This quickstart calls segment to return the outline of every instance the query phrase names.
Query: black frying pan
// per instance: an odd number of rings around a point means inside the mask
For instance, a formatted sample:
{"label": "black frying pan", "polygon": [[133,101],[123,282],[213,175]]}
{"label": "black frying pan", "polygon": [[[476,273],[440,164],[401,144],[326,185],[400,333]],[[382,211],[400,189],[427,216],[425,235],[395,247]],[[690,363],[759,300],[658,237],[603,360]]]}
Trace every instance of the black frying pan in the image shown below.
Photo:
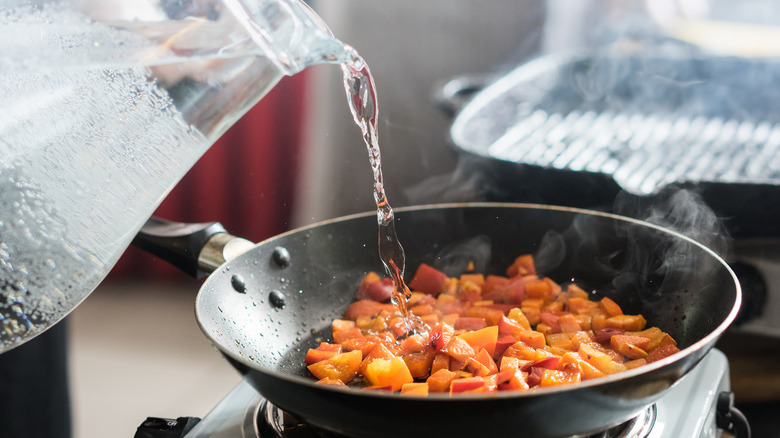
{"label": "black frying pan", "polygon": [[[307,350],[330,338],[330,321],[340,316],[354,298],[360,278],[368,271],[382,271],[377,252],[376,214],[372,212],[317,224],[270,238],[215,270],[202,286],[196,302],[197,319],[207,337],[264,397],[279,407],[325,429],[355,437],[482,436],[492,433],[539,437],[557,437],[597,432],[626,421],[652,403],[700,361],[737,314],[741,293],[736,277],[725,263],[708,249],[678,234],[642,222],[584,210],[520,204],[458,204],[396,210],[396,228],[407,255],[407,278],[421,261],[430,263],[455,276],[472,260],[483,273],[500,272],[519,254],[534,252],[540,273],[564,283],[572,279],[585,288],[615,299],[627,313],[642,313],[650,323],[669,332],[678,342],[683,352],[642,368],[580,384],[529,391],[451,397],[434,393],[426,398],[317,385],[307,373],[303,359]],[[153,226],[139,236],[139,245],[156,232]]]}

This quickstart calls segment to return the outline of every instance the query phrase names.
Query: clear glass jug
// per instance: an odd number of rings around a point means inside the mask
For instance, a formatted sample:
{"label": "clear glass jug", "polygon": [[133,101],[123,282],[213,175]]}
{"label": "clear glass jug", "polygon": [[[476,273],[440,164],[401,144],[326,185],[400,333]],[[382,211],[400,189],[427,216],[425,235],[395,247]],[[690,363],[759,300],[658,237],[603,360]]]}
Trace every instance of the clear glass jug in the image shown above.
{"label": "clear glass jug", "polygon": [[117,0],[11,1],[0,2],[0,291],[0,353],[26,341],[63,318],[98,285],[166,194],[217,138],[286,75],[292,75],[313,64],[343,62],[349,49],[333,37],[322,21],[300,0]]}

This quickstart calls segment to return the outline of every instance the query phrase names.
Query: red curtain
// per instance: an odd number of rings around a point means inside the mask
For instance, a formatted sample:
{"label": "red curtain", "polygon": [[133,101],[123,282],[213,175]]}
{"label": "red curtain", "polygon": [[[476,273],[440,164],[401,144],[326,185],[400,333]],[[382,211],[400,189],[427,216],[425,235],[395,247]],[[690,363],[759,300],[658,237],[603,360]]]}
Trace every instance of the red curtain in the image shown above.
{"label": "red curtain", "polygon": [[[219,221],[232,234],[257,242],[289,229],[289,220],[291,216],[303,132],[304,94],[306,75],[302,73],[295,76],[285,78],[211,147],[177,185],[157,210],[156,215],[168,219],[185,222],[200,222]],[[166,263],[131,246],[108,276],[112,279],[181,279],[185,275]]]}

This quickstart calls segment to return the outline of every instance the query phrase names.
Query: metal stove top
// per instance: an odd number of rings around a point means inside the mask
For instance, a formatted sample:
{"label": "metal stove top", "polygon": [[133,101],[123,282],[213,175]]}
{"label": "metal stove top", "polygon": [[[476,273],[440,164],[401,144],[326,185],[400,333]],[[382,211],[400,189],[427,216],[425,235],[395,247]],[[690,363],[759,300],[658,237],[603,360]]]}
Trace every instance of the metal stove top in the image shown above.
{"label": "metal stove top", "polygon": [[[701,363],[667,392],[653,407],[642,413],[636,422],[619,430],[617,435],[604,435],[626,438],[677,438],[681,437],[702,438],[717,438],[723,436],[716,424],[716,404],[719,393],[730,390],[728,362],[724,354],[717,350],[712,350]],[[273,438],[280,436],[271,430],[258,427],[257,415],[264,415],[261,408],[265,401],[248,383],[242,381],[210,412],[187,434],[185,438]]]}

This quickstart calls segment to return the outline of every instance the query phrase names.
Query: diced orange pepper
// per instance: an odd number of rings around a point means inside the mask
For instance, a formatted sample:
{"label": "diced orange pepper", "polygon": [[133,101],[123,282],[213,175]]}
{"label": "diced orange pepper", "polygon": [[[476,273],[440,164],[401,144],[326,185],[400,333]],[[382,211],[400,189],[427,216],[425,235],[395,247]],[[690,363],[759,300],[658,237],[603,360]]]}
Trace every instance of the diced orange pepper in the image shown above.
{"label": "diced orange pepper", "polygon": [[388,349],[384,344],[380,343],[375,346],[375,347],[363,360],[360,365],[359,370],[361,373],[365,374],[367,365],[376,359],[392,359],[396,355]]}
{"label": "diced orange pepper", "polygon": [[402,358],[405,362],[410,373],[415,378],[424,378],[428,376],[430,372],[434,359],[435,353],[432,348],[429,347],[421,351],[416,351],[403,354]]}
{"label": "diced orange pepper", "polygon": [[465,340],[456,336],[451,339],[440,351],[448,355],[454,359],[461,362],[465,362],[467,358],[473,357],[476,353],[471,345]]}
{"label": "diced orange pepper", "polygon": [[450,361],[450,357],[443,353],[437,353],[434,357],[431,367],[430,374],[435,374],[438,370],[443,369],[449,369]]}
{"label": "diced orange pepper", "polygon": [[326,377],[326,378],[319,380],[315,383],[324,385],[341,386],[346,386],[346,384],[340,380]]}
{"label": "diced orange pepper", "polygon": [[373,386],[390,386],[393,391],[398,391],[407,383],[412,383],[414,379],[411,374],[403,359],[398,357],[394,357],[390,359],[375,359],[367,365],[364,374],[365,379]]}
{"label": "diced orange pepper", "polygon": [[537,349],[542,348],[546,345],[546,341],[545,336],[542,332],[529,330],[521,333],[518,333],[516,339],[525,343],[531,347]]}
{"label": "diced orange pepper", "polygon": [[570,314],[565,314],[558,317],[558,321],[560,328],[561,332],[566,333],[574,333],[583,330],[579,322],[574,315]]}
{"label": "diced orange pepper", "polygon": [[525,292],[527,297],[534,299],[540,299],[543,301],[548,301],[552,299],[553,293],[550,283],[542,279],[533,279],[525,282]]}
{"label": "diced orange pepper", "polygon": [[407,383],[402,386],[401,391],[401,395],[414,396],[427,396],[429,389],[427,383]]}
{"label": "diced orange pepper", "polygon": [[624,314],[619,305],[613,300],[608,297],[603,297],[599,303],[601,307],[606,313],[610,317]]}
{"label": "diced orange pepper", "polygon": [[572,341],[572,333],[554,333],[546,335],[546,342],[548,346],[558,348],[564,349],[569,351],[574,350],[574,345]]}
{"label": "diced orange pepper", "polygon": [[513,308],[508,312],[507,317],[513,320],[519,324],[523,328],[527,330],[531,330],[531,326],[528,319],[523,313],[523,311],[519,308]]}
{"label": "diced orange pepper", "polygon": [[312,364],[308,366],[310,372],[319,379],[326,379],[324,378],[336,379],[346,383],[352,380],[357,375],[362,359],[362,354],[359,350],[339,354],[329,359]]}
{"label": "diced orange pepper", "polygon": [[649,353],[645,359],[647,363],[651,363],[662,359],[667,357],[680,351],[680,349],[674,345],[669,344],[657,348]]}
{"label": "diced orange pepper", "polygon": [[605,320],[606,327],[622,329],[628,331],[638,331],[643,329],[646,324],[645,318],[641,315],[627,315],[623,314],[609,317]]}
{"label": "diced orange pepper", "polygon": [[577,371],[571,371],[549,370],[550,369],[544,371],[541,379],[540,386],[544,387],[549,386],[553,386],[566,384],[579,383],[581,380],[581,374]]}
{"label": "diced orange pepper", "polygon": [[518,341],[507,349],[504,354],[504,357],[514,357],[523,360],[529,360],[533,361],[537,360],[538,355],[536,350],[524,342],[522,341]]}
{"label": "diced orange pepper", "polygon": [[467,342],[472,347],[475,352],[477,352],[481,349],[485,349],[491,357],[495,351],[495,349],[499,331],[497,326],[493,325],[476,331],[464,333],[457,336],[459,338]]}
{"label": "diced orange pepper", "polygon": [[466,282],[469,282],[481,288],[485,283],[486,280],[484,275],[480,273],[474,274],[462,274],[460,277],[460,283],[463,284]]}
{"label": "diced orange pepper", "polygon": [[588,299],[589,294],[580,287],[573,283],[570,283],[567,287],[567,291],[569,294],[569,301],[573,298]]}
{"label": "diced orange pepper", "polygon": [[514,367],[510,366],[505,368],[497,376],[499,390],[528,390],[529,386],[527,382],[527,373],[524,372]]}
{"label": "diced orange pepper", "polygon": [[511,278],[519,275],[523,276],[530,275],[534,275],[536,272],[533,256],[529,254],[525,254],[520,256],[516,258],[512,265],[506,270],[507,277]]}
{"label": "diced orange pepper", "polygon": [[431,374],[426,381],[430,392],[448,392],[450,384],[458,374],[454,372],[446,369],[442,369]]}
{"label": "diced orange pepper", "polygon": [[359,328],[355,327],[356,328],[337,330],[339,331],[333,330],[333,338],[335,343],[342,344],[349,339],[362,338],[363,336],[362,332]]}

